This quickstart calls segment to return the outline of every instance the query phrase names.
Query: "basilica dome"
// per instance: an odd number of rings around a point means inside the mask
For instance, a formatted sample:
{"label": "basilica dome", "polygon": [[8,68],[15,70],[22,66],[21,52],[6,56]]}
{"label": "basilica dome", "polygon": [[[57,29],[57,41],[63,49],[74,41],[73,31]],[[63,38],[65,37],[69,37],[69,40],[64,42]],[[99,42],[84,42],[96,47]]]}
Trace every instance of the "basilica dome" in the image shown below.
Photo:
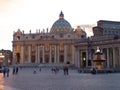
{"label": "basilica dome", "polygon": [[72,30],[72,28],[70,24],[67,20],[64,19],[64,15],[62,11],[61,12],[59,16],[59,19],[56,21],[55,22],[52,26],[51,30],[49,31],[52,32],[71,32]]}

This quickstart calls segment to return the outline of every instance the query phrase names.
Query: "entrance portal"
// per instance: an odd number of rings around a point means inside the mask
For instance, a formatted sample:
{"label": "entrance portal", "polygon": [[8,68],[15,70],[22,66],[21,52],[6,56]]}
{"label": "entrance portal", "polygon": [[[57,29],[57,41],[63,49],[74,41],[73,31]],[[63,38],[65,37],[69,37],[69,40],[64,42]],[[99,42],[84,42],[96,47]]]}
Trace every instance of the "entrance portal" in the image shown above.
{"label": "entrance portal", "polygon": [[16,63],[20,63],[20,53],[16,53]]}
{"label": "entrance portal", "polygon": [[64,56],[62,55],[60,55],[60,63],[64,63]]}
{"label": "entrance portal", "polygon": [[83,68],[87,67],[86,66],[86,52],[85,51],[81,51],[81,56],[80,54],[81,58],[81,65],[79,65]]}

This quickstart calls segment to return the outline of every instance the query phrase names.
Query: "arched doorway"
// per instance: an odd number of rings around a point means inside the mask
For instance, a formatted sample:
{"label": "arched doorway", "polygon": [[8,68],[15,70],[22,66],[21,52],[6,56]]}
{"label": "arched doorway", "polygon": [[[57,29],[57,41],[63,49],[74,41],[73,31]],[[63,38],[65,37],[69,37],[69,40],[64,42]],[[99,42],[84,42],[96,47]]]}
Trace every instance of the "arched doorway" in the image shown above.
{"label": "arched doorway", "polygon": [[31,59],[31,63],[35,63],[35,55],[32,55]]}
{"label": "arched doorway", "polygon": [[64,63],[64,55],[60,55],[60,63]]}
{"label": "arched doorway", "polygon": [[82,49],[80,53],[81,55],[80,54],[81,60],[81,65],[79,65],[83,68],[87,67],[86,66],[86,52],[83,50]]}
{"label": "arched doorway", "polygon": [[49,63],[49,56],[47,55],[45,55],[45,63]]}
{"label": "arched doorway", "polygon": [[54,61],[54,57],[52,57],[52,63],[54,63],[55,59]]}
{"label": "arched doorway", "polygon": [[20,53],[16,53],[16,63],[20,63]]}

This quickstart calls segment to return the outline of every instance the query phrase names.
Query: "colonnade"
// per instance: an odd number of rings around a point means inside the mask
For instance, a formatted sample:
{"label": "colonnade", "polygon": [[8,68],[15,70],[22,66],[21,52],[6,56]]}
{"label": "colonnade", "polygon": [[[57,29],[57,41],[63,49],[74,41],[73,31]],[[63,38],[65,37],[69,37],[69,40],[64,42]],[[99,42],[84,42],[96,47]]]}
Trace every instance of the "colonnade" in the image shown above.
{"label": "colonnade", "polygon": [[[44,46],[46,45],[41,44],[37,44],[33,49],[33,46],[32,45],[28,45],[27,56],[29,57],[25,58],[25,53],[26,55],[25,51],[26,53],[25,48],[25,46],[23,45],[21,46],[20,59],[20,63],[32,63],[32,58],[33,60],[32,55],[35,57],[34,60],[35,58],[34,63],[61,63],[60,62],[60,54],[61,56],[60,49],[60,45],[58,44],[52,44],[47,46],[49,47]],[[63,61],[65,61],[62,63],[66,63],[67,61],[67,52],[68,54],[67,49],[67,45],[65,45],[64,44],[62,53],[63,57]],[[46,62],[46,57],[47,55],[49,60]],[[35,53],[34,54],[32,53],[34,50]]]}
{"label": "colonnade", "polygon": [[[105,62],[105,67],[108,68],[116,68],[120,67],[120,47],[103,47],[99,50],[101,50],[101,53],[102,51],[105,56],[106,61]],[[84,53],[85,51],[85,61],[86,65],[84,67],[91,67],[92,65],[92,61],[91,62],[91,66],[89,66],[88,62],[89,63],[88,59],[89,60],[92,60],[93,58],[93,56],[95,52],[96,49],[91,50],[91,52],[88,52],[88,49],[78,48],[76,50],[76,66],[81,68],[82,67],[83,67],[83,62],[82,61],[84,57],[81,55],[83,51]]]}

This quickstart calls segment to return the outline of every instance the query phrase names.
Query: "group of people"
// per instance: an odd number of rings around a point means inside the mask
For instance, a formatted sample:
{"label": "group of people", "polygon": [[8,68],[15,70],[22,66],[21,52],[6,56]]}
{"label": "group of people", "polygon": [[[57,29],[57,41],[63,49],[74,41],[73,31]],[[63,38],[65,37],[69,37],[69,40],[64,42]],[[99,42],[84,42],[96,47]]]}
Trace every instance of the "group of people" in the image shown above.
{"label": "group of people", "polygon": [[[3,75],[3,77],[7,77],[5,76],[9,77],[9,73],[10,71],[9,67],[4,66],[2,71]],[[13,72],[11,73],[16,74],[18,73],[18,67],[17,66],[15,67],[14,65],[13,70]]]}
{"label": "group of people", "polygon": [[[9,67],[3,67],[3,76],[6,77],[6,76],[9,77],[9,73],[10,71]],[[13,69],[12,73],[13,75],[18,74],[18,68],[19,70],[18,66],[14,66]],[[68,68],[69,67],[65,66],[64,65],[63,70],[64,75],[68,75]],[[51,69],[52,72],[56,74],[58,71],[59,73],[59,68],[57,67],[55,67]],[[32,72],[35,74],[36,72],[37,71]],[[41,71],[41,67],[40,70],[38,71]]]}
{"label": "group of people", "polygon": [[9,77],[9,67],[5,67],[4,65],[3,70],[3,74],[4,78],[5,76]]}
{"label": "group of people", "polygon": [[18,73],[18,66],[14,66],[13,69],[13,75]]}
{"label": "group of people", "polygon": [[[68,75],[69,74],[68,71],[68,66],[64,66],[63,69],[63,71],[64,75]],[[55,73],[59,72],[59,68],[58,67],[54,67],[51,69],[52,73],[53,73],[57,74]]]}
{"label": "group of people", "polygon": [[57,67],[53,67],[51,70],[52,72],[56,74],[58,71],[59,73],[59,68]]}

